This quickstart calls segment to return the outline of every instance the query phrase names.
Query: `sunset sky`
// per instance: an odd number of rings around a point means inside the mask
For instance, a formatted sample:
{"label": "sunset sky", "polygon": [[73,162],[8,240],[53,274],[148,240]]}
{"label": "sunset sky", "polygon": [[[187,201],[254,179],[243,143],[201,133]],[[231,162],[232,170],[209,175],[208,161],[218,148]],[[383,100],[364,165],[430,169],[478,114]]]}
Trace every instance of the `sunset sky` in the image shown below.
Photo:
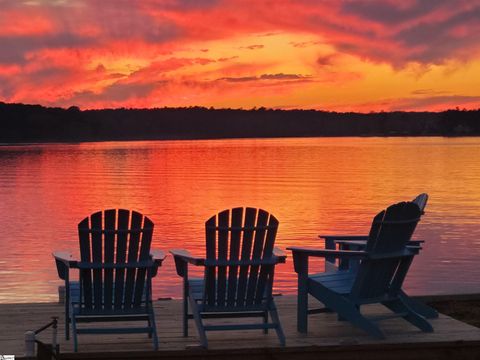
{"label": "sunset sky", "polygon": [[275,1],[251,0],[138,0],[0,0],[0,101],[30,103],[67,107],[75,105],[83,109],[112,107],[212,106],[216,108],[247,108],[260,107],[289,109],[298,108],[339,111],[442,110],[457,107],[471,109],[480,108],[480,0],[360,0],[279,0]]}

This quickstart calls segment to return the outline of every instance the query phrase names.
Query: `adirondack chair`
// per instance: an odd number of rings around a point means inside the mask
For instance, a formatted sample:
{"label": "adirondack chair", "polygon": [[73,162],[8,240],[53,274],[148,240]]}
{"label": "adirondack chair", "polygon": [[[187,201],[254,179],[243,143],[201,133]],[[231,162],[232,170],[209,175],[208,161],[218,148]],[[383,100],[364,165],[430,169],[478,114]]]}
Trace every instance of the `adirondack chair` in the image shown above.
{"label": "adirondack chair", "polygon": [[[313,312],[308,310],[308,294],[312,295],[329,309],[338,313],[340,319],[347,320],[374,336],[380,338],[386,337],[374,321],[400,316],[426,333],[434,330],[427,320],[412,309],[406,301],[401,288],[413,258],[419,252],[419,246],[408,245],[411,237],[420,218],[421,212],[418,206],[411,202],[403,202],[391,206],[374,217],[368,240],[364,250],[347,250],[315,249],[299,247],[288,247],[293,253],[295,271],[298,275],[298,290],[297,327],[299,332],[307,332],[307,315]],[[348,258],[360,260],[358,271],[339,270],[335,272],[309,274],[309,257],[325,257],[334,256],[338,258]],[[391,310],[393,314],[370,320],[359,311],[362,304],[381,303]]]}
{"label": "adirondack chair", "polygon": [[[326,249],[337,249],[337,245],[340,250],[360,250],[365,247],[368,239],[368,235],[319,235],[319,238],[324,239]],[[422,193],[417,196],[412,202],[418,205],[423,216],[428,199],[428,194]],[[349,261],[352,259],[344,259],[338,264],[338,268],[343,270],[357,266],[359,261]],[[326,269],[337,270],[336,261],[335,257],[329,257],[325,259],[326,261]],[[424,241],[410,240],[410,245],[419,246]]]}
{"label": "adirondack chair", "polygon": [[[186,250],[170,250],[174,257],[178,275],[183,278],[183,334],[188,337],[188,319],[194,318],[202,346],[208,348],[206,331],[262,329],[267,333],[270,328],[275,329],[281,344],[285,345],[285,338],[272,295],[272,288],[274,276],[274,268],[277,263],[285,263],[286,254],[274,247],[274,243],[279,222],[274,216],[265,211],[252,208],[235,208],[230,210],[225,210],[206,221],[206,258],[193,256]],[[203,320],[207,318],[244,317],[258,317],[262,317],[264,322],[255,324],[238,324],[206,325]],[[188,278],[188,264],[204,267],[204,279]],[[188,304],[194,315],[188,313]],[[271,317],[271,322],[268,321],[268,313]]]}
{"label": "adirondack chair", "polygon": [[[65,337],[69,340],[69,327],[71,323],[74,341],[74,352],[78,350],[77,334],[87,333],[94,334],[146,333],[153,338],[154,349],[158,350],[158,342],[151,296],[151,283],[165,257],[162,251],[150,251],[154,224],[149,218],[137,212],[121,209],[117,211],[113,209],[97,212],[82,220],[78,225],[80,245],[80,260],[74,258],[70,252],[53,252],[59,277],[65,281]],[[83,327],[77,328],[78,323],[110,322],[111,321],[148,321],[145,327],[115,327],[107,328]],[[79,282],[70,282],[70,269],[79,269]]]}
{"label": "adirondack chair", "polygon": [[[325,249],[329,249],[336,250],[338,246],[338,250],[361,250],[365,248],[368,239],[368,235],[319,235],[319,237],[325,240]],[[334,256],[327,256],[325,259],[325,265],[326,271],[347,270],[355,272],[358,270],[359,263],[359,259],[345,258],[339,260],[338,267]],[[411,298],[401,290],[401,292],[405,302],[417,312],[427,318],[438,318],[438,312],[434,309],[415,299]],[[412,202],[418,205],[422,215],[426,212],[424,211],[428,201],[428,194],[422,193],[412,200]],[[425,241],[419,240],[410,240],[408,245],[419,246]]]}

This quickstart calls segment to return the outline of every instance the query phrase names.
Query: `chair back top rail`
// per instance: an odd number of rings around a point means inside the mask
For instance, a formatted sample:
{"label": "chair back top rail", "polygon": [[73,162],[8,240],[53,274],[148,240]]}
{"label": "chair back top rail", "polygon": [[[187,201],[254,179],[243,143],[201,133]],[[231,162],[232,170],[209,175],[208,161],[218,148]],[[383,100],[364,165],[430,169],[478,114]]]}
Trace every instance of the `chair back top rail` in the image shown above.
{"label": "chair back top rail", "polygon": [[265,230],[274,229],[277,227],[275,226],[270,225],[260,226],[207,226],[206,224],[206,229],[213,230],[239,231],[243,231],[248,230],[252,231],[259,230]]}
{"label": "chair back top rail", "polygon": [[153,231],[153,227],[148,227],[133,229],[101,229],[93,228],[95,229],[89,228],[80,228],[79,226],[79,231],[90,233],[112,234],[120,234],[127,233],[125,234],[137,233],[148,232]]}
{"label": "chair back top rail", "polygon": [[92,269],[90,270],[97,269],[137,269],[142,268],[146,269],[151,268],[155,266],[155,262],[151,260],[143,261],[124,263],[106,263],[102,262],[98,263],[90,262],[77,262],[76,267],[80,269]]}

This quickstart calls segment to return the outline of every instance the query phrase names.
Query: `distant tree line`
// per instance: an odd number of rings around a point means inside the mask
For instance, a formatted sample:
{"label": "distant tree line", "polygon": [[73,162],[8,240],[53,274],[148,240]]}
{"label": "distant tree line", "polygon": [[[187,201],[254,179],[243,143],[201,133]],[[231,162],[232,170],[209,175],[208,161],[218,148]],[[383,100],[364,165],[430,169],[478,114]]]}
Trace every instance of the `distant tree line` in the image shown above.
{"label": "distant tree line", "polygon": [[119,108],[121,109],[81,110],[74,106],[67,109],[20,104],[9,104],[0,102],[0,143],[23,142],[66,142],[118,140],[236,138],[253,137],[311,137],[336,136],[480,136],[480,110],[450,110],[442,112],[382,112],[365,114],[359,113],[343,113],[309,110],[278,110],[261,108],[249,110],[237,109],[218,109],[199,107],[176,108],[134,109]]}

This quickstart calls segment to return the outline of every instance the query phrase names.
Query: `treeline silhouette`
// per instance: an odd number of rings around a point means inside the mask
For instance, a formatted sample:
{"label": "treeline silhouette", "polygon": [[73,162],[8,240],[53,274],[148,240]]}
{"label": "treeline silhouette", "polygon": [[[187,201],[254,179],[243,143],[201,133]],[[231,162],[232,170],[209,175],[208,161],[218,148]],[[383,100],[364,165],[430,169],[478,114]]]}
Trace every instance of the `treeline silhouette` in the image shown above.
{"label": "treeline silhouette", "polygon": [[23,142],[67,142],[117,140],[178,139],[204,139],[258,137],[309,137],[332,136],[465,136],[480,135],[480,110],[450,110],[442,112],[383,112],[366,114],[358,113],[343,113],[309,110],[278,110],[262,108],[248,110],[236,109],[218,109],[199,107],[178,108],[122,109],[81,110],[75,106],[66,109],[20,104],[9,104],[0,102],[0,143]]}

